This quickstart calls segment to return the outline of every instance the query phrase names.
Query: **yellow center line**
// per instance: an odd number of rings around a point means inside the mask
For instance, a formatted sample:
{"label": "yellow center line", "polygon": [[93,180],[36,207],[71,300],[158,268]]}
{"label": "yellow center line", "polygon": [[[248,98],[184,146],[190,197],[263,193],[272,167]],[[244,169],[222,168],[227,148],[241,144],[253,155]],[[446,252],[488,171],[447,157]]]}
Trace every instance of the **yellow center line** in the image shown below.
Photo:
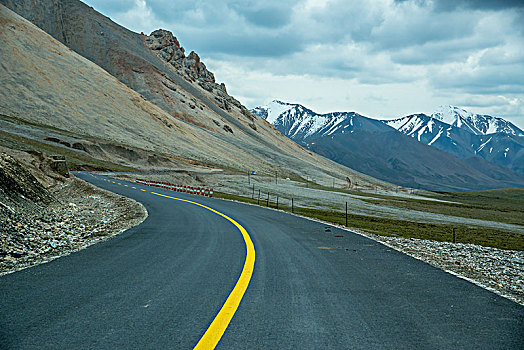
{"label": "yellow center line", "polygon": [[123,185],[126,187],[128,187],[128,185],[126,184]]}
{"label": "yellow center line", "polygon": [[143,189],[140,189],[140,190],[145,192],[147,190]]}
{"label": "yellow center line", "polygon": [[133,186],[130,188],[136,189],[137,189],[137,188]]}
{"label": "yellow center line", "polygon": [[151,191],[152,194],[196,205],[206,209],[224,218],[233,224],[241,233],[245,243],[246,249],[246,256],[244,265],[238,281],[220,310],[207,330],[197,344],[194,349],[214,349],[220,340],[226,330],[240,303],[247,289],[254,270],[255,258],[255,250],[254,245],[246,229],[233,219],[224,214],[202,204],[195,202],[183,199],[160,194]]}

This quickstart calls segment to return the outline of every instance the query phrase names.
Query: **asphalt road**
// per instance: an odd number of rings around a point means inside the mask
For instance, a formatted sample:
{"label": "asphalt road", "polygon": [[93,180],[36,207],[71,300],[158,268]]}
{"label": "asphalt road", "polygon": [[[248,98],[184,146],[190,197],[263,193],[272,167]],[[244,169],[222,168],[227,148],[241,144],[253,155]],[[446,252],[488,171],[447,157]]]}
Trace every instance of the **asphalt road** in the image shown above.
{"label": "asphalt road", "polygon": [[85,174],[79,176],[101,187],[135,199],[145,205],[150,215],[142,224],[107,241],[45,264],[0,277],[0,348],[13,349],[70,348],[161,348],[186,349],[195,346],[219,311],[238,279],[246,257],[246,246],[238,229],[222,217],[199,206],[151,194],[152,191],[201,203],[234,219],[248,231],[256,250],[255,268],[248,289],[217,348],[224,349],[524,349],[524,307],[364,237],[330,226],[259,207],[131,184],[127,187]]}

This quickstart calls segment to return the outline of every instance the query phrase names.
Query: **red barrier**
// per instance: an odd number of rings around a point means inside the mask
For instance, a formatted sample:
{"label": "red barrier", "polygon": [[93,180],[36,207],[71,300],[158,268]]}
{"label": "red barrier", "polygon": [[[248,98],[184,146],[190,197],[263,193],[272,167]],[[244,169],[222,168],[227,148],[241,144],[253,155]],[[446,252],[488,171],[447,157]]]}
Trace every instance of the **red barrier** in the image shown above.
{"label": "red barrier", "polygon": [[136,179],[135,182],[137,183],[154,187],[163,188],[177,192],[181,192],[204,196],[213,197],[213,189],[201,187],[195,187],[183,185],[175,185],[167,182],[151,181],[146,180],[142,179]]}

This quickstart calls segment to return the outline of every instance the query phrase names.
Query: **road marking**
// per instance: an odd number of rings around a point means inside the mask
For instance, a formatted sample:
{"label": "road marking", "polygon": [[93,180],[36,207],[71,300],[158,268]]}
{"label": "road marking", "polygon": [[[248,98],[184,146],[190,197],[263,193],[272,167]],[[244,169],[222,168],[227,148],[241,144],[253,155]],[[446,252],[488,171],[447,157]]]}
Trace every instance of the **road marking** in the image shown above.
{"label": "road marking", "polygon": [[222,213],[216,210],[199,203],[179,198],[169,196],[153,192],[152,194],[196,205],[206,209],[224,218],[233,224],[241,233],[246,246],[246,257],[243,269],[237,282],[227,299],[211,324],[197,344],[194,349],[214,349],[225,332],[241,301],[246,291],[253,273],[255,261],[255,250],[254,245],[246,229],[233,219]]}
{"label": "road marking", "polygon": [[140,189],[140,190],[145,192],[147,190],[143,189]]}
{"label": "road marking", "polygon": [[136,189],[137,189],[137,188],[133,186],[130,188]]}
{"label": "road marking", "polygon": [[123,185],[126,187],[128,187],[128,185],[126,184]]}

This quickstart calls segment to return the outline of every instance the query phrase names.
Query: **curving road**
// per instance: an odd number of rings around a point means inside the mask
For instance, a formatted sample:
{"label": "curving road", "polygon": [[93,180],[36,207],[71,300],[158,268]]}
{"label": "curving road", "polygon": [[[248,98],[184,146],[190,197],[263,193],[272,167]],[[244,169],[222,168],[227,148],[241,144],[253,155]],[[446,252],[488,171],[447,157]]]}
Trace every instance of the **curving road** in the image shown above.
{"label": "curving road", "polygon": [[256,251],[255,268],[239,307],[216,348],[225,349],[449,349],[522,349],[524,342],[524,307],[359,235],[287,214],[249,205],[158,189],[119,181],[122,185],[110,182],[108,178],[81,173],[80,177],[98,186],[135,199],[145,205],[150,215],[142,224],[111,239],[52,262],[0,277],[0,349],[83,348],[192,348],[199,342],[237,283],[246,260],[246,244],[238,228],[223,217],[198,205],[152,194],[157,193],[197,202],[214,209],[235,221],[248,232]]}

